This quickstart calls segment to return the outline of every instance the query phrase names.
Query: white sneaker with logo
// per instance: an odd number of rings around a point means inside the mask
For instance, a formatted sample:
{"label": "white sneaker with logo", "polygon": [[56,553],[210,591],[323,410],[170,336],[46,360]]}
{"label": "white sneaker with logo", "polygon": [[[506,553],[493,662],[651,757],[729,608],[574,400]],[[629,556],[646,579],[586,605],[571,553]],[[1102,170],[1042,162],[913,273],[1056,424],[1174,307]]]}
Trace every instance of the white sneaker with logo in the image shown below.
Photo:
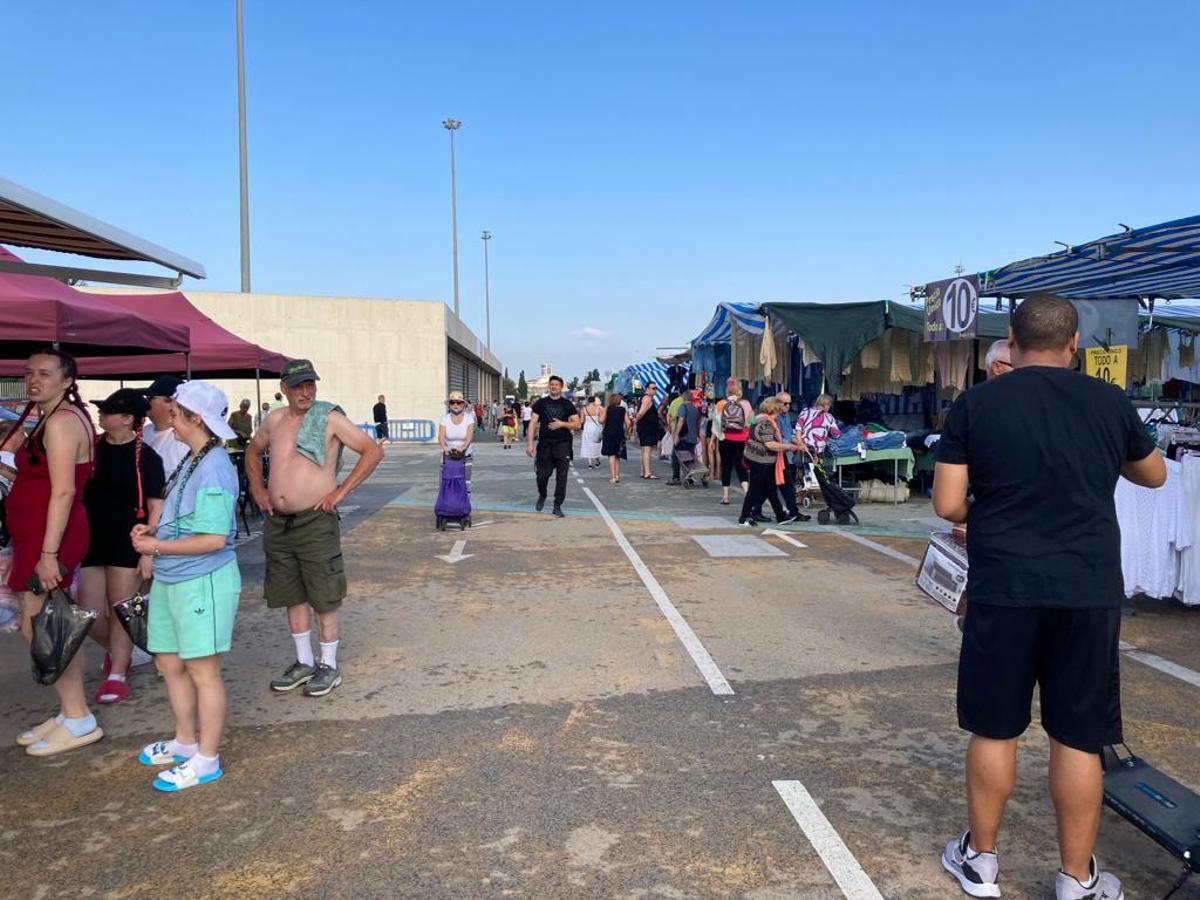
{"label": "white sneaker with logo", "polygon": [[1124,900],[1125,896],[1120,881],[1109,872],[1099,871],[1094,855],[1090,863],[1091,881],[1086,885],[1060,870],[1057,875],[1055,886],[1056,900]]}
{"label": "white sneaker with logo", "polygon": [[947,844],[941,858],[943,868],[957,878],[964,892],[974,897],[985,898],[994,898],[1002,896],[998,882],[998,855],[994,852],[975,852],[969,848],[970,831],[966,831],[960,838]]}

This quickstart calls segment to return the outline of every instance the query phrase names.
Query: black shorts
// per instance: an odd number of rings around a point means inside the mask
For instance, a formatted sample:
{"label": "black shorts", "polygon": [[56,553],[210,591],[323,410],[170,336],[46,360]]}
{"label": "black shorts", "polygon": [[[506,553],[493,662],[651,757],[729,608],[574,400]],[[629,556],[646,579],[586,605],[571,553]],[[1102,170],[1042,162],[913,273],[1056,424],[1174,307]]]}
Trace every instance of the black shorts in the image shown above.
{"label": "black shorts", "polygon": [[968,608],[959,663],[957,706],[959,727],[981,737],[1005,741],[1020,736],[1030,724],[1034,684],[1040,685],[1042,726],[1049,736],[1060,743],[1084,752],[1099,753],[1103,746],[1121,741],[1121,725],[1118,647],[1121,615],[1120,608],[1021,608],[971,603]]}

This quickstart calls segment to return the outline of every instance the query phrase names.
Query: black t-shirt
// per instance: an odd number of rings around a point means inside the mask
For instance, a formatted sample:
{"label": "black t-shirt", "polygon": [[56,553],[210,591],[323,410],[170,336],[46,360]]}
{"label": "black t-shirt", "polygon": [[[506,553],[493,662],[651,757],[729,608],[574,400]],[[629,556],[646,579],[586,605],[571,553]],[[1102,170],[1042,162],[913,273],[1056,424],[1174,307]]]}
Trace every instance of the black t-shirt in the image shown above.
{"label": "black t-shirt", "polygon": [[[137,517],[138,495],[135,462],[135,441],[114,445],[101,438],[96,447],[96,465],[94,474],[85,487],[83,500],[92,533],[119,534],[124,539],[134,524],[144,524],[147,516]],[[144,513],[150,499],[161,499],[164,491],[164,468],[161,458],[153,448],[143,442],[141,449],[140,467]]]}
{"label": "black t-shirt", "polygon": [[373,407],[373,422],[381,424],[386,424],[388,420],[387,415],[386,407],[384,403],[376,403]]}
{"label": "black t-shirt", "polygon": [[1038,366],[1021,368],[978,386],[959,397],[947,415],[937,451],[937,462],[967,465],[974,502],[967,517],[970,603],[1020,607],[1119,607],[1123,596],[1119,530],[1113,495],[1122,464],[1146,458],[1155,449],[1133,407],[1118,388],[1068,369]]}
{"label": "black t-shirt", "polygon": [[573,432],[568,429],[548,430],[550,422],[557,419],[566,422],[573,416],[577,415],[577,411],[573,402],[565,397],[560,397],[557,401],[546,395],[532,405],[532,412],[537,415],[539,420],[538,433],[538,440],[550,442],[571,442]]}

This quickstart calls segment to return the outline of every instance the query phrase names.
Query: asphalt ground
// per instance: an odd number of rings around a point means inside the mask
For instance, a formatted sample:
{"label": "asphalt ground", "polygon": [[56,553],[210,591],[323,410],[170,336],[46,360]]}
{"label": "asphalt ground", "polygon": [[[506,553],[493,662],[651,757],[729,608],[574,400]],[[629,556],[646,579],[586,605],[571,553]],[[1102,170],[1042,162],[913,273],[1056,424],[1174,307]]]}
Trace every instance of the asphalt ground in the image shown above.
{"label": "asphalt ground", "polygon": [[[533,465],[524,452],[481,444],[474,471],[474,527],[462,533],[433,529],[438,457],[430,448],[397,445],[344,511],[344,548],[350,583],[340,656],[346,683],[324,699],[272,694],[266,685],[293,655],[284,616],[261,602],[262,553],[255,537],[238,549],[245,583],[234,644],[224,666],[231,702],[222,781],[178,795],[159,795],[135,757],[142,744],[170,735],[171,718],[161,683],[151,671],[137,669],[129,702],[99,710],[105,741],[61,758],[35,761],[7,740],[0,752],[0,894],[6,897],[691,898],[957,897],[961,891],[937,863],[941,847],[965,826],[962,759],[967,737],[955,726],[954,699],[958,638],[951,617],[912,587],[913,568],[878,548],[918,558],[934,519],[927,502],[860,507],[865,546],[829,527],[788,526],[784,536],[756,534],[746,552],[773,548],[775,555],[712,557],[696,538],[751,537],[734,526],[737,506],[720,507],[717,487],[686,489],[639,480],[632,459],[619,486],[575,461],[564,520],[533,512]],[[1140,754],[1188,785],[1200,787],[1200,687],[1129,658],[1122,671],[1127,740]],[[1050,898],[1057,862],[1053,816],[1044,785],[1048,747],[1034,712],[1001,842],[1004,897]],[[1161,897],[1178,872],[1174,861],[1129,825],[1105,810],[1097,854],[1125,883],[1128,898]],[[1145,601],[1124,621],[1124,641],[1178,665],[1200,671],[1200,612]],[[14,735],[53,711],[52,691],[31,684],[25,647],[15,635],[0,636],[0,733]],[[89,645],[90,690],[99,680],[100,652]],[[644,568],[637,571],[613,528]]]}

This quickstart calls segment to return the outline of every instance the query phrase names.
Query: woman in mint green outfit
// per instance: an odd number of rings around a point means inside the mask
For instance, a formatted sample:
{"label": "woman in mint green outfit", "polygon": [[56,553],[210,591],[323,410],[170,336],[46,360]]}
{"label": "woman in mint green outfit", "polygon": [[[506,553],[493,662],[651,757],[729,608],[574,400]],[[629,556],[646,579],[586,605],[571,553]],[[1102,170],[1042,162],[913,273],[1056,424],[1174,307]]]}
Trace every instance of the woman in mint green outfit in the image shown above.
{"label": "woman in mint green outfit", "polygon": [[174,397],[174,435],[189,447],[189,453],[169,477],[159,526],[152,533],[144,525],[133,528],[134,549],[153,558],[154,580],[149,606],[148,645],[163,676],[175,721],[175,737],[148,745],[138,757],[147,766],[173,766],[159,773],[152,785],[160,791],[175,792],[210,782],[223,776],[218,750],[225,725],[227,699],[220,669],[221,655],[230,649],[241,584],[234,546],[235,531],[234,507],[239,491],[238,476],[221,442],[235,437],[226,422],[227,402],[224,392],[203,381],[188,381],[179,386]]}

